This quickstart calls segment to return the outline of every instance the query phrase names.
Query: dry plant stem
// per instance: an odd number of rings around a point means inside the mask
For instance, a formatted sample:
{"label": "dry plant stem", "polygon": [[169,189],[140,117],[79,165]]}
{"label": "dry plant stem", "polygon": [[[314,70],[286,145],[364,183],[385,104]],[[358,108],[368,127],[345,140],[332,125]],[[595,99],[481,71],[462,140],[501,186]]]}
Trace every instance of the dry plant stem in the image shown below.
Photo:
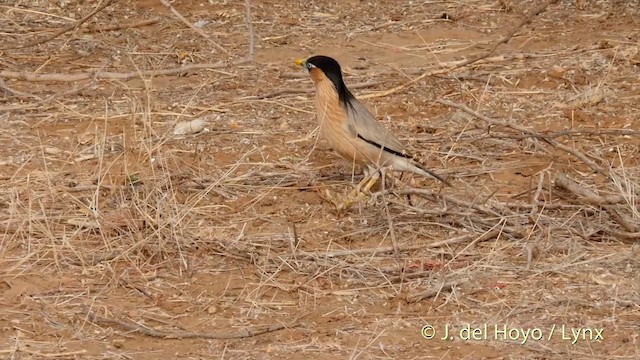
{"label": "dry plant stem", "polygon": [[192,25],[190,21],[183,16],[166,0],[159,0],[162,4],[168,8],[174,15],[188,27],[205,39],[213,45],[217,49],[221,52],[227,55],[231,55],[227,50],[215,41],[207,34],[202,30]]}
{"label": "dry plant stem", "polygon": [[[397,240],[395,232],[395,227],[387,201],[383,201],[384,209],[388,223],[388,229],[392,242],[394,251],[393,252],[396,257],[399,257],[399,254]],[[384,191],[385,189],[386,171],[381,171],[382,183],[382,190]]]}
{"label": "dry plant stem", "polygon": [[131,323],[118,319],[113,319],[101,316],[90,310],[87,310],[87,319],[95,323],[112,324],[116,324],[130,331],[133,331],[147,336],[166,339],[192,339],[196,338],[207,339],[217,339],[221,340],[230,339],[239,339],[252,337],[280,330],[302,326],[298,322],[290,325],[281,324],[277,324],[261,327],[261,329],[245,329],[238,332],[220,333],[177,332],[162,331],[146,327],[135,323]]}
{"label": "dry plant stem", "polygon": [[34,95],[16,90],[6,85],[6,84],[2,78],[0,78],[0,90],[3,90],[10,95],[21,97],[28,97],[33,98],[37,100],[41,100],[41,98],[35,95]]}
{"label": "dry plant stem", "polygon": [[640,241],[640,232],[636,232],[634,233],[617,231],[612,229],[604,229],[605,232],[609,233],[609,234],[622,242],[629,243],[635,243],[636,241]]}
{"label": "dry plant stem", "polygon": [[564,173],[559,173],[556,178],[555,184],[566,190],[567,190],[583,198],[580,201],[587,204],[600,206],[605,205],[621,204],[622,203],[627,203],[617,196],[613,196],[603,197],[591,190],[581,186],[572,180]]}
{"label": "dry plant stem", "polygon": [[[383,91],[364,95],[359,97],[360,98],[365,99],[381,97],[389,95],[399,91],[427,77],[451,72],[453,70],[458,68],[467,61],[453,61],[449,63],[441,63],[439,69],[426,71],[421,75],[405,83],[390,89]],[[493,57],[483,57],[482,59],[484,63],[495,62],[508,62],[508,61],[516,58],[516,56],[495,56]],[[445,65],[449,64],[449,66]]]}
{"label": "dry plant stem", "polygon": [[565,173],[559,173],[555,180],[555,184],[561,188],[566,190],[578,196],[578,201],[584,203],[600,205],[606,211],[610,214],[611,218],[624,228],[627,232],[632,233],[639,231],[638,226],[634,225],[632,220],[620,212],[612,205],[605,205],[606,203],[604,199],[591,190],[583,187],[569,178]]}
{"label": "dry plant stem", "polygon": [[154,76],[173,75],[183,73],[188,71],[204,69],[217,69],[229,66],[235,66],[244,64],[249,62],[246,58],[229,63],[225,62],[221,62],[210,64],[192,64],[174,68],[156,70],[138,71],[125,73],[97,71],[97,72],[74,73],[70,74],[39,74],[23,72],[7,71],[0,71],[0,77],[10,79],[14,79],[26,81],[72,82],[89,79],[94,77],[97,79],[112,79],[125,80],[138,77],[147,76],[145,77]]}
{"label": "dry plant stem", "polygon": [[516,34],[517,31],[525,25],[531,22],[534,17],[545,11],[548,6],[557,2],[559,0],[548,0],[543,3],[539,5],[528,13],[524,19],[519,23],[510,31],[499,41],[494,44],[487,52],[476,57],[468,60],[458,65],[451,70],[465,66],[486,58],[490,56],[495,52],[499,45],[508,43],[512,37]]}
{"label": "dry plant stem", "polygon": [[1,50],[16,49],[20,49],[34,46],[45,43],[52,40],[69,31],[76,29],[95,15],[111,4],[114,0],[107,0],[104,2],[92,12],[88,15],[74,23],[63,28],[51,35],[46,38],[34,41],[23,45],[6,47],[0,49]]}
{"label": "dry plant stem", "polygon": [[114,259],[121,254],[117,251],[109,251],[111,252],[97,254],[99,253],[90,254],[92,256],[86,256],[79,260],[75,260],[69,261],[75,265],[94,266],[100,263],[105,261],[109,261]]}
{"label": "dry plant stem", "polygon": [[467,60],[447,68],[425,72],[419,76],[405,83],[388,90],[381,92],[362,96],[363,99],[370,98],[381,97],[389,95],[399,91],[429,76],[447,73],[451,71],[471,64],[490,57],[495,51],[499,45],[507,43],[515,34],[522,27],[532,21],[533,17],[545,11],[549,5],[557,2],[559,0],[547,0],[547,1],[535,8],[516,26],[499,41],[492,46],[490,50],[473,58]]}
{"label": "dry plant stem", "polygon": [[91,26],[82,32],[85,33],[89,33],[102,32],[122,30],[147,26],[157,23],[160,19],[158,16],[153,18],[139,21],[131,23],[123,24],[117,24],[106,26],[101,27],[97,26]]}
{"label": "dry plant stem", "polygon": [[0,350],[0,354],[12,354],[11,358],[22,358],[19,356],[14,355],[20,352],[36,356],[39,358],[49,359],[60,358],[74,358],[78,355],[86,354],[87,351],[83,349],[83,350],[63,352],[55,353],[47,353],[31,350],[25,347],[17,347],[13,349]]}
{"label": "dry plant stem", "polygon": [[542,192],[545,175],[545,172],[540,172],[537,187],[531,202],[532,208],[531,206],[531,210],[529,214],[529,218],[532,223],[535,223],[536,214],[538,213],[538,200]]}
{"label": "dry plant stem", "polygon": [[254,61],[255,43],[255,39],[252,20],[251,5],[250,0],[245,0],[246,12],[246,16],[247,28],[249,35],[249,42],[248,55],[247,59],[250,61]]}
{"label": "dry plant stem", "polygon": [[[545,133],[545,138],[552,139],[560,137],[595,136],[609,135],[620,136],[640,136],[640,131],[629,129],[600,129],[596,130],[582,129],[574,129],[570,130],[566,130],[562,131]],[[521,140],[529,138],[535,138],[535,136],[529,135],[491,135],[491,138],[498,139],[506,139]]]}
{"label": "dry plant stem", "polygon": [[495,211],[488,209],[477,204],[453,197],[448,195],[442,194],[437,193],[429,190],[421,189],[408,189],[406,190],[397,191],[397,195],[419,195],[424,197],[428,197],[439,198],[445,201],[450,202],[456,205],[470,209],[473,209],[486,215],[496,217],[502,217],[503,215]]}
{"label": "dry plant stem", "polygon": [[426,244],[413,245],[407,246],[395,246],[347,250],[341,250],[329,252],[318,252],[312,253],[302,251],[298,252],[299,258],[312,259],[317,259],[338,257],[358,255],[383,254],[419,250],[428,248],[445,247],[462,243],[467,242],[471,240],[475,242],[485,241],[497,236],[501,231],[497,229],[494,229],[479,236],[476,234],[467,234],[444,240]]}
{"label": "dry plant stem", "polygon": [[49,96],[49,97],[35,102],[21,105],[16,105],[0,106],[0,111],[12,111],[29,109],[39,107],[58,98],[63,98],[67,96],[75,94],[85,89],[90,87],[95,84],[96,80],[94,77],[91,81],[79,85],[69,90]]}
{"label": "dry plant stem", "polygon": [[582,153],[574,149],[527,128],[518,125],[496,120],[475,111],[465,105],[445,100],[436,100],[436,102],[447,106],[459,109],[472,115],[486,122],[491,125],[510,128],[540,139],[553,146],[574,156],[583,162],[596,172],[597,172],[609,179],[611,178],[610,172],[598,165]]}
{"label": "dry plant stem", "polygon": [[[476,210],[484,215],[487,215],[495,219],[488,219],[480,216],[476,213],[470,212],[456,212],[445,210],[440,210],[424,209],[390,200],[391,203],[418,213],[430,215],[447,216],[446,219],[464,228],[465,228],[471,223],[476,223],[482,228],[488,227],[491,229],[499,225],[500,232],[505,233],[517,238],[523,236],[522,227],[514,222],[514,217],[520,215],[513,213],[508,217],[504,216],[497,213],[490,209],[484,208],[476,204],[445,195],[436,194],[428,190],[416,189],[408,189],[410,190],[397,191],[396,195],[416,195],[427,198],[440,197],[445,203],[448,201],[458,206]],[[512,212],[507,206],[502,209]]]}
{"label": "dry plant stem", "polygon": [[438,286],[434,288],[429,289],[410,295],[405,298],[408,303],[413,303],[421,301],[428,298],[435,297],[443,291],[448,291],[459,285],[466,283],[470,281],[470,279],[466,278],[464,279],[448,282],[443,282]]}

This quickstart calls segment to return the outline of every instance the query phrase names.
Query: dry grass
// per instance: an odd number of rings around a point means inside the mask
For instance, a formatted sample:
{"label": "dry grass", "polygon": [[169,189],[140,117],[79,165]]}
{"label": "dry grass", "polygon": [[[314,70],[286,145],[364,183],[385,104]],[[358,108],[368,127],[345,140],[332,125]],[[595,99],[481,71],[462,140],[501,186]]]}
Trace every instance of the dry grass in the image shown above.
{"label": "dry grass", "polygon": [[[69,1],[0,5],[0,21],[6,24],[0,46],[0,89],[5,93],[0,108],[0,279],[0,355],[7,358],[309,358],[560,358],[630,359],[639,357],[640,121],[637,79],[639,60],[637,7],[620,2],[559,2],[522,24],[530,2],[380,2],[341,5],[340,11],[329,2],[280,3],[254,0],[198,5],[182,2],[132,1],[106,5]],[[310,81],[290,64],[293,58],[318,53],[333,55],[345,64],[346,79],[389,126],[439,172],[453,178],[454,188],[441,189],[431,180],[404,181],[361,202],[345,213],[338,213],[324,194],[347,194],[358,175],[315,137]],[[457,331],[469,324],[542,330],[544,336],[561,327],[603,329],[603,340],[566,340],[558,333],[549,339],[488,339],[476,341],[423,339],[419,329],[431,323],[441,335],[446,324]],[[206,132],[174,136],[175,123],[206,117]],[[195,21],[210,21],[198,32]],[[441,19],[443,12],[453,16],[453,22]]]}

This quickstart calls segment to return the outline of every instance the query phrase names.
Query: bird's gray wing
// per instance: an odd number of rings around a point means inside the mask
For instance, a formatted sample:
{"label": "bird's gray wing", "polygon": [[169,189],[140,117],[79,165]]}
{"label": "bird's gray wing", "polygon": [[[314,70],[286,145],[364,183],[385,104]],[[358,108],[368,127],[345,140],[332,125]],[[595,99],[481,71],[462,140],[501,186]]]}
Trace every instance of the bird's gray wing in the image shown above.
{"label": "bird's gray wing", "polygon": [[405,153],[405,148],[401,142],[383,125],[375,119],[371,113],[361,102],[356,99],[352,99],[346,106],[346,110],[348,117],[349,126],[349,131],[354,132],[354,135],[370,144],[397,155]]}

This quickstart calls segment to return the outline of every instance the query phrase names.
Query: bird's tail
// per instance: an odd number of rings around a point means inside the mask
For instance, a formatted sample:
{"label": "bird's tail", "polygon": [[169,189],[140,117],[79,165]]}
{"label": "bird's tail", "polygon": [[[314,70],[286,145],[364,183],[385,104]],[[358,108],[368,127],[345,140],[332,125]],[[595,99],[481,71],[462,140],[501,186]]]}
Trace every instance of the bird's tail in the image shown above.
{"label": "bird's tail", "polygon": [[407,166],[406,171],[410,171],[423,176],[428,177],[432,177],[440,181],[449,187],[453,187],[449,181],[426,167],[416,160],[414,159],[411,160],[407,159],[406,166]]}

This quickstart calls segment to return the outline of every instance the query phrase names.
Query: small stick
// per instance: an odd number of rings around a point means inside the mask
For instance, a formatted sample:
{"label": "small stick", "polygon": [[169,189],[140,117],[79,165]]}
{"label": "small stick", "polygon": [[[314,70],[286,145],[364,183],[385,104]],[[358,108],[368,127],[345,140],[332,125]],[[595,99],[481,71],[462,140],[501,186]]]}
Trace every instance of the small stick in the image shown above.
{"label": "small stick", "polygon": [[534,224],[535,222],[535,215],[537,214],[538,210],[538,200],[541,194],[543,187],[544,177],[544,172],[539,173],[539,178],[536,191],[532,199],[531,204],[532,205],[531,210],[529,214],[529,218]]}
{"label": "small stick", "polygon": [[527,128],[518,125],[496,120],[475,111],[465,105],[445,100],[436,100],[438,103],[464,111],[492,125],[510,128],[530,135],[533,137],[538,138],[553,146],[574,156],[586,164],[595,171],[610,179],[611,177],[608,171],[589,159],[582,153],[572,148],[547,137]]}
{"label": "small stick", "polygon": [[548,6],[557,2],[559,0],[548,0],[535,8],[524,18],[510,31],[499,41],[494,44],[487,52],[476,57],[468,60],[458,65],[451,70],[465,66],[471,64],[480,60],[488,57],[495,52],[499,45],[508,43],[512,37],[516,34],[517,31],[525,25],[531,22],[534,17],[545,11]]}
{"label": "small stick", "polygon": [[429,76],[446,73],[471,64],[491,56],[495,51],[499,45],[506,43],[510,40],[521,27],[532,21],[533,17],[545,11],[548,6],[558,1],[559,0],[548,0],[530,12],[524,19],[499,41],[493,45],[491,49],[485,53],[457,64],[451,67],[433,71],[428,71],[413,79],[405,83],[385,91],[379,93],[369,94],[362,97],[362,99],[386,96],[401,90]]}
{"label": "small stick", "polygon": [[611,204],[609,201],[592,190],[579,185],[579,184],[570,179],[565,173],[559,173],[555,180],[555,184],[560,187],[570,192],[583,198],[581,202],[593,205],[602,206]]}
{"label": "small stick", "polygon": [[113,79],[124,80],[144,76],[157,76],[178,74],[193,70],[206,69],[214,69],[223,68],[232,65],[239,65],[249,62],[245,59],[229,63],[223,61],[212,64],[193,64],[185,65],[180,67],[156,70],[139,71],[124,73],[99,71],[94,73],[89,72],[83,73],[78,73],[64,74],[56,73],[40,74],[23,72],[9,71],[0,71],[0,77],[10,79],[14,79],[26,81],[72,82],[89,79],[95,77],[95,79]]}
{"label": "small stick", "polygon": [[[389,234],[391,238],[392,242],[392,246],[394,249],[394,255],[399,258],[399,254],[397,240],[395,232],[395,228],[391,214],[389,210],[388,201],[383,201],[385,213],[387,219],[389,230]],[[386,183],[386,179],[387,175],[385,171],[381,169],[380,172],[382,178],[381,180],[383,195],[383,200],[386,200],[384,194]]]}
{"label": "small stick", "polygon": [[84,349],[75,351],[71,351],[55,353],[45,353],[29,349],[25,347],[17,347],[14,349],[0,350],[0,354],[10,353],[12,354],[11,358],[20,358],[20,356],[15,356],[15,353],[21,352],[36,356],[39,358],[46,358],[46,359],[62,357],[63,358],[74,358],[78,355],[86,354],[87,350]]}
{"label": "small stick", "polygon": [[125,24],[115,24],[107,26],[102,27],[96,26],[91,26],[82,32],[84,33],[89,33],[102,32],[122,30],[133,28],[142,27],[150,25],[157,23],[161,19],[158,17],[149,19],[143,20],[137,22]]}
{"label": "small stick", "polygon": [[55,99],[60,98],[74,94],[78,93],[83,90],[90,87],[95,83],[95,79],[93,79],[85,83],[77,86],[69,90],[59,93],[54,94],[44,99],[31,103],[24,104],[20,105],[14,105],[0,106],[0,111],[10,111],[21,110],[39,107]]}
{"label": "small stick", "polygon": [[394,247],[396,246],[371,248],[348,250],[341,250],[330,252],[313,252],[299,252],[298,254],[307,259],[329,258],[355,255],[374,254],[382,254],[406,251],[410,251],[431,248],[448,246],[463,243],[472,240],[476,242],[485,241],[494,237],[500,233],[500,230],[495,229],[478,236],[475,234],[467,234],[444,240],[426,244],[403,246]]}
{"label": "small stick", "polygon": [[425,299],[437,296],[439,294],[443,291],[448,291],[461,284],[466,283],[470,281],[470,279],[467,278],[463,279],[450,282],[442,282],[439,286],[416,293],[407,296],[406,301],[409,303],[413,303],[418,302]]}
{"label": "small stick", "polygon": [[248,55],[247,59],[252,62],[254,58],[255,43],[253,26],[252,21],[251,5],[250,0],[245,0],[246,10],[246,17],[247,27],[249,35],[249,44]]}
{"label": "small stick", "polygon": [[572,180],[564,173],[560,173],[555,180],[555,185],[578,196],[578,201],[599,205],[610,214],[611,218],[624,228],[627,232],[632,233],[636,232],[640,229],[633,222],[633,220],[629,219],[618,211],[613,205],[603,205],[607,202],[599,195],[591,190],[581,186]]}
{"label": "small stick", "polygon": [[300,326],[299,322],[290,325],[280,324],[276,324],[264,327],[261,329],[246,329],[236,332],[203,333],[195,332],[173,332],[157,330],[135,323],[131,323],[118,319],[113,319],[101,316],[90,310],[87,310],[87,318],[94,323],[111,323],[116,324],[130,331],[136,332],[147,336],[166,339],[191,339],[195,338],[210,339],[239,339],[252,337],[276,331]]}
{"label": "small stick", "polygon": [[29,97],[34,98],[37,100],[41,100],[41,98],[37,96],[32,94],[26,93],[13,89],[6,85],[6,84],[2,78],[0,78],[0,89],[3,90],[10,95],[12,95],[20,97]]}
{"label": "small stick", "polygon": [[629,243],[640,242],[640,232],[630,233],[632,232],[624,232],[613,230],[614,229],[605,228],[604,231],[615,237],[620,241],[622,242]]}
{"label": "small stick", "polygon": [[[566,130],[555,132],[547,132],[543,135],[550,139],[561,137],[596,136],[608,135],[617,136],[640,136],[640,131],[629,129],[593,129],[595,130],[587,129],[574,129],[570,130]],[[529,138],[535,138],[535,136],[529,135],[502,135],[490,134],[491,138],[498,139],[506,139],[521,140]]]}
{"label": "small stick", "polygon": [[208,41],[217,49],[223,53],[227,55],[231,55],[227,50],[215,41],[210,37],[202,30],[193,26],[189,20],[188,20],[182,15],[166,0],[159,0],[163,5],[170,9],[171,12],[181,21],[188,27],[197,33]]}
{"label": "small stick", "polygon": [[63,28],[51,35],[43,39],[33,41],[23,45],[13,46],[2,48],[0,50],[16,49],[20,49],[30,47],[41,44],[45,43],[52,40],[69,31],[76,29],[95,15],[102,10],[111,4],[113,0],[107,0],[103,3],[92,12],[88,15],[74,23],[67,26]]}
{"label": "small stick", "polygon": [[417,189],[413,189],[401,190],[397,191],[397,195],[421,195],[419,196],[438,198],[469,209],[473,209],[487,215],[495,217],[502,217],[503,215],[493,210],[484,207],[473,202],[470,202],[447,195],[434,192],[429,190],[423,189]]}

